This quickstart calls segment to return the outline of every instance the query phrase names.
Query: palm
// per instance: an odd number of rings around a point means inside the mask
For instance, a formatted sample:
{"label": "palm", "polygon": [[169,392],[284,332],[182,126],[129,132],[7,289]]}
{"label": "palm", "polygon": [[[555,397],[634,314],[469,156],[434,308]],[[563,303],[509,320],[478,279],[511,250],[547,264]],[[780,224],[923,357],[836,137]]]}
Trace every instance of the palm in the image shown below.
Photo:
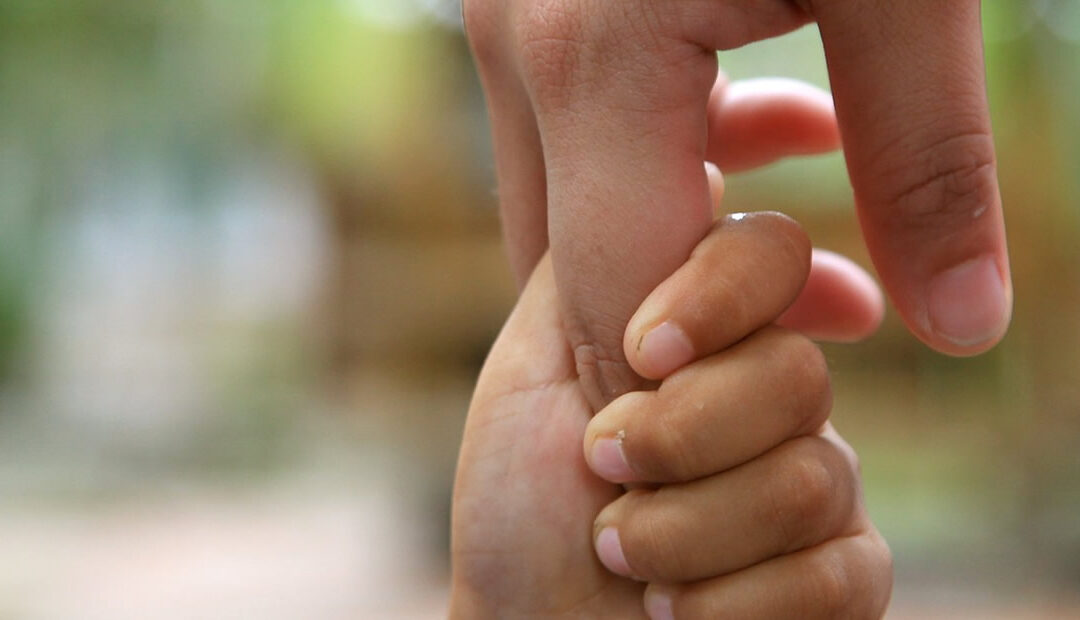
{"label": "palm", "polygon": [[620,494],[620,488],[600,480],[588,469],[582,453],[584,430],[591,413],[578,381],[573,359],[562,325],[549,261],[542,261],[493,349],[478,381],[466,428],[456,482],[453,533],[455,604],[466,604],[475,614],[485,607],[503,617],[509,614],[548,616],[567,614],[618,617],[642,616],[642,585],[614,576],[603,568],[593,553],[591,525],[598,512]]}

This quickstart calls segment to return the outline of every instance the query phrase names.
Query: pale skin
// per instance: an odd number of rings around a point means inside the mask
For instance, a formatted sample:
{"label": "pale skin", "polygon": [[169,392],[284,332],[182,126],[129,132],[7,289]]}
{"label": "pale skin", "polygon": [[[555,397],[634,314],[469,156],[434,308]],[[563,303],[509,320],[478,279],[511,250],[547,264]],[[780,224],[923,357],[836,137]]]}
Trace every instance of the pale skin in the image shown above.
{"label": "pale skin", "polygon": [[[594,417],[578,377],[549,260],[539,264],[485,364],[471,405],[457,475],[454,504],[452,618],[880,618],[892,589],[890,552],[866,515],[854,452],[826,422],[831,403],[828,375],[821,352],[804,335],[772,325],[798,296],[811,268],[809,242],[795,223],[774,213],[722,220],[676,273],[651,294],[634,317],[658,316],[685,326],[700,357],[644,389],[618,398]],[[881,302],[848,280],[837,291],[849,300],[848,311],[824,318],[811,312],[797,319],[819,330],[854,337],[864,314]],[[634,483],[638,488],[625,494],[623,483]]]}
{"label": "pale skin", "polygon": [[[866,244],[890,299],[913,334],[937,350],[958,356],[985,352],[1002,338],[1011,315],[1012,295],[984,74],[979,0],[465,0],[465,21],[488,100],[494,137],[504,228],[515,272],[522,284],[549,247],[578,371],[594,411],[641,383],[623,349],[624,326],[645,296],[680,265],[711,227],[707,185],[699,163],[709,159],[728,172],[786,155],[832,149],[842,141]],[[785,102],[800,95],[788,85],[745,84],[734,89],[718,71],[715,53],[793,30],[814,21],[821,30],[841,132],[829,115],[795,113]]]}

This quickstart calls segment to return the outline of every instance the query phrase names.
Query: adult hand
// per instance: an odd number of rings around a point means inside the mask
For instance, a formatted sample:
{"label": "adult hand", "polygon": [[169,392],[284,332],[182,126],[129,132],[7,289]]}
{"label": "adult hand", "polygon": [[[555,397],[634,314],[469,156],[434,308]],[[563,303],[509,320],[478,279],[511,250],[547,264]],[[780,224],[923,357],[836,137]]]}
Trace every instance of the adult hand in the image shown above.
{"label": "adult hand", "polygon": [[[823,39],[858,213],[869,249],[887,291],[912,333],[939,351],[960,355],[981,353],[1002,338],[1011,312],[1011,288],[984,79],[979,0],[464,0],[466,24],[488,98],[494,133],[500,192],[512,262],[522,282],[550,243],[557,283],[564,299],[577,366],[594,410],[639,383],[622,350],[623,327],[645,295],[683,263],[712,221],[701,160],[710,159],[727,171],[792,153],[828,149],[836,136],[831,107],[803,89],[771,84],[728,85],[717,73],[715,50],[733,48],[817,22]],[[681,346],[671,332],[660,339],[668,349]]]}
{"label": "adult hand", "polygon": [[[657,390],[629,393],[594,416],[575,369],[549,259],[541,260],[492,350],[479,379],[466,426],[455,484],[452,539],[452,618],[643,618],[647,607],[653,618],[757,617],[778,618],[879,617],[892,589],[888,549],[866,517],[853,452],[825,425],[832,398],[822,354],[804,336],[769,325],[790,305],[795,319],[822,332],[854,337],[881,299],[844,277],[835,293],[847,300],[839,313],[820,312],[813,293],[791,306],[810,270],[810,242],[791,220],[772,213],[722,219],[684,265],[649,296],[638,312],[684,328],[700,358],[665,378]],[[621,482],[663,483],[659,490],[638,490],[624,495]]]}

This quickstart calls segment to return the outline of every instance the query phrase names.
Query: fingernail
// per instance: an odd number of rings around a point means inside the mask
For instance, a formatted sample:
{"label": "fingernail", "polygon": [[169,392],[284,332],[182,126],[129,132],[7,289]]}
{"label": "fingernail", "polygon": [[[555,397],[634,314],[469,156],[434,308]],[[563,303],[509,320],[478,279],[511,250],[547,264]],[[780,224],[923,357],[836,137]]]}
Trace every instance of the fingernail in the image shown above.
{"label": "fingernail", "polygon": [[650,620],[674,620],[671,596],[657,586],[650,586],[646,591],[644,600],[645,610]]}
{"label": "fingernail", "polygon": [[590,465],[592,470],[603,479],[616,483],[623,483],[632,481],[636,478],[630,467],[623,451],[622,444],[625,433],[621,430],[615,438],[602,438],[595,441],[591,452]]}
{"label": "fingernail", "polygon": [[721,213],[725,191],[725,180],[723,175],[717,166],[710,162],[705,162],[704,166],[705,168],[711,195],[713,209],[715,213]]}
{"label": "fingernail", "polygon": [[667,321],[648,332],[642,339],[638,348],[640,360],[653,379],[663,378],[693,360],[694,356],[694,348],[685,332],[672,322]]}
{"label": "fingernail", "polygon": [[929,289],[928,307],[930,327],[939,336],[958,346],[971,347],[986,343],[1000,337],[1010,319],[1011,309],[1006,288],[993,256],[986,255],[959,264],[937,275],[931,282]]}
{"label": "fingernail", "polygon": [[610,571],[623,577],[631,577],[631,572],[622,550],[618,533],[616,528],[610,526],[603,529],[597,537],[596,542],[596,548],[597,554],[603,565]]}

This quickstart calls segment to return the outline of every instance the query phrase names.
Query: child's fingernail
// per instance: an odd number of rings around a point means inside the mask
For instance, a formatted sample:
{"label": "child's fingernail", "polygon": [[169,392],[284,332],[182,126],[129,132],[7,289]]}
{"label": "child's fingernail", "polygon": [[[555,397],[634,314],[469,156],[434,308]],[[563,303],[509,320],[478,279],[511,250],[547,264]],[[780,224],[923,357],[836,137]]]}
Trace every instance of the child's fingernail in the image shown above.
{"label": "child's fingernail", "polygon": [[928,308],[930,327],[939,336],[958,346],[970,347],[986,343],[1000,337],[1007,326],[1011,313],[1011,305],[1005,284],[998,270],[993,256],[987,255],[959,264],[935,276],[929,285]]}
{"label": "child's fingernail", "polygon": [[671,596],[661,588],[656,586],[650,586],[646,591],[644,601],[645,609],[650,620],[674,620]]}
{"label": "child's fingernail", "polygon": [[595,545],[598,556],[604,566],[610,571],[620,576],[631,577],[631,572],[622,550],[619,536],[616,528],[610,526],[603,529],[597,537]]}
{"label": "child's fingernail", "polygon": [[615,483],[623,483],[633,481],[635,477],[625,456],[622,445],[624,434],[621,430],[615,438],[600,438],[594,442],[589,460],[591,469],[600,477]]}
{"label": "child's fingernail", "polygon": [[647,378],[659,379],[665,377],[693,360],[695,352],[692,343],[684,331],[672,322],[666,321],[645,334],[639,345],[639,358],[645,370],[651,375]]}

